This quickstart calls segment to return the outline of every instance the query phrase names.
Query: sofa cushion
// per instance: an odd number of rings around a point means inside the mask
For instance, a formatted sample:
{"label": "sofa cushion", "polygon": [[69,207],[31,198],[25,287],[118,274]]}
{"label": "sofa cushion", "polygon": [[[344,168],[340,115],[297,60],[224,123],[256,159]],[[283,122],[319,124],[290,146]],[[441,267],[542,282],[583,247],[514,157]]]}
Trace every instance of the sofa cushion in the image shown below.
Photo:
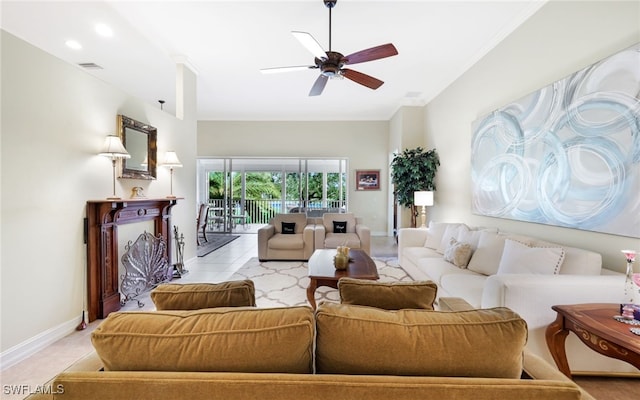
{"label": "sofa cushion", "polygon": [[314,316],[309,306],[267,309],[247,308],[218,308],[193,311],[123,312],[111,313],[94,331],[91,337],[93,345],[107,370],[136,371],[185,371],[313,373]]}
{"label": "sofa cushion", "polygon": [[305,214],[299,213],[290,213],[288,214],[278,214],[272,218],[270,224],[274,226],[276,233],[282,233],[282,222],[291,223],[295,223],[295,234],[302,234],[307,223],[307,218]]}
{"label": "sofa cushion", "polygon": [[368,280],[364,280],[349,278],[341,278],[338,283],[338,287],[341,301],[342,304],[348,304],[374,307],[387,310],[410,309],[424,309],[433,310],[433,305],[437,292],[437,285],[430,281],[417,281],[379,282]]}
{"label": "sofa cushion", "polygon": [[602,271],[602,258],[601,254],[589,250],[566,246],[562,246],[555,243],[538,240],[531,243],[536,246],[559,247],[563,247],[565,254],[564,260],[560,268],[559,274],[590,275],[600,275]]}
{"label": "sofa cushion", "polygon": [[352,248],[361,248],[361,243],[360,239],[356,233],[326,233],[324,243],[325,248],[336,248],[339,246],[346,246]]}
{"label": "sofa cushion", "polygon": [[445,250],[443,258],[447,261],[453,264],[458,267],[462,268],[466,268],[471,257],[473,249],[471,245],[467,243],[462,242],[458,242],[455,238],[451,237],[449,245]]}
{"label": "sofa cushion", "polygon": [[157,310],[193,310],[205,308],[224,307],[255,306],[255,289],[253,281],[249,280],[240,280],[214,284],[212,283],[174,284],[175,283],[160,284],[150,292],[150,296],[155,305]]}
{"label": "sofa cushion", "polygon": [[434,250],[424,247],[406,247],[402,249],[403,254],[402,255],[410,261],[416,265],[420,259],[425,258],[441,258],[442,256]]}
{"label": "sofa cushion", "polygon": [[445,260],[441,256],[438,258],[425,258],[418,261],[417,267],[427,275],[431,280],[440,285],[442,277],[449,274],[459,275],[462,274],[469,274],[473,275],[478,273],[468,270],[470,269],[462,269]]}
{"label": "sofa cushion", "polygon": [[486,275],[493,275],[497,273],[498,268],[501,258],[504,246],[504,242],[507,236],[494,232],[486,231],[482,231],[478,243],[478,247],[473,253],[468,265],[468,269],[472,271]]}
{"label": "sofa cushion", "polygon": [[436,250],[441,246],[442,239],[447,228],[452,225],[456,227],[460,225],[460,223],[455,223],[435,222],[431,221],[428,226],[427,237],[424,246],[425,247]]}
{"label": "sofa cushion", "polygon": [[272,249],[283,250],[299,250],[304,248],[304,241],[303,234],[291,234],[275,233],[268,241],[268,247]]}
{"label": "sofa cushion", "polygon": [[560,247],[534,247],[506,238],[503,252],[497,273],[500,274],[558,274],[564,258],[564,249]]}
{"label": "sofa cushion", "polygon": [[334,226],[333,221],[339,221],[346,222],[347,224],[346,228],[348,233],[355,233],[356,219],[354,213],[325,213],[323,216],[323,225],[327,233],[334,233]]}
{"label": "sofa cushion", "polygon": [[451,239],[455,239],[458,235],[461,230],[468,230],[467,226],[463,224],[450,224],[445,230],[441,239],[441,241],[437,249],[437,253],[443,254],[448,247]]}
{"label": "sofa cushion", "polygon": [[510,309],[500,308],[453,312],[443,312],[423,310],[410,310],[388,311],[375,308],[324,302],[316,310],[316,369],[318,373],[345,374],[484,377],[519,378],[522,370],[522,355],[527,336],[526,322]]}

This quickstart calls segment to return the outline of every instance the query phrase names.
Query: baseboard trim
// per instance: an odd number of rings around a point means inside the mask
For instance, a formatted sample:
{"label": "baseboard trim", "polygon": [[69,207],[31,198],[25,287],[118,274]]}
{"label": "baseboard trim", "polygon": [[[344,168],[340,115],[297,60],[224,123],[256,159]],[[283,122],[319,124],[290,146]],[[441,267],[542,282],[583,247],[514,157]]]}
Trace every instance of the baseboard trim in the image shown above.
{"label": "baseboard trim", "polygon": [[0,353],[0,360],[1,370],[4,370],[17,364],[45,348],[75,331],[76,328],[80,322],[77,317],[54,327],[49,329],[39,334]]}

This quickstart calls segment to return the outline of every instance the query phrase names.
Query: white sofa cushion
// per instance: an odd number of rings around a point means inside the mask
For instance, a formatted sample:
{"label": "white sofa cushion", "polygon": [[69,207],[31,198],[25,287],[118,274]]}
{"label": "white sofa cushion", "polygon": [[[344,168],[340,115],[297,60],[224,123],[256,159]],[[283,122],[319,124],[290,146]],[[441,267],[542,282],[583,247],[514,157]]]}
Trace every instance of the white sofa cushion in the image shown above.
{"label": "white sofa cushion", "polygon": [[465,226],[459,229],[456,239],[458,242],[465,243],[469,244],[473,250],[477,249],[480,237],[482,230],[469,229],[469,228]]}
{"label": "white sofa cushion", "polygon": [[434,250],[423,247],[406,247],[403,251],[403,257],[407,258],[410,261],[415,264],[421,259],[426,258],[438,258],[443,257]]}
{"label": "white sofa cushion", "polygon": [[504,243],[504,247],[497,274],[558,274],[564,258],[564,249],[561,247],[533,247],[511,239],[506,239]]}
{"label": "white sofa cushion", "polygon": [[438,250],[442,245],[443,238],[447,229],[451,227],[456,228],[463,224],[459,223],[455,223],[441,222],[437,223],[432,221],[429,224],[427,231],[427,237],[424,246],[431,249]]}
{"label": "white sofa cushion", "polygon": [[477,249],[474,252],[469,262],[468,267],[469,270],[485,275],[493,275],[497,273],[504,246],[504,242],[507,236],[495,232],[485,231],[481,231]]}
{"label": "white sofa cushion", "polygon": [[564,246],[554,243],[540,240],[536,240],[532,243],[537,246],[562,247],[564,248],[565,254],[564,260],[560,269],[559,274],[576,275],[600,275],[602,272],[602,258],[601,254],[588,250],[572,247]]}
{"label": "white sofa cushion", "polygon": [[444,275],[455,274],[453,275],[467,274],[471,275],[475,273],[466,269],[462,269],[446,261],[441,256],[437,258],[427,258],[419,259],[417,263],[417,268],[424,272],[431,280],[437,284],[439,284],[441,279]]}
{"label": "white sofa cushion", "polygon": [[449,247],[451,238],[456,239],[458,234],[461,230],[470,230],[467,226],[463,224],[455,223],[456,224],[451,224],[447,226],[443,234],[439,245],[437,250],[440,254],[444,254],[447,248]]}

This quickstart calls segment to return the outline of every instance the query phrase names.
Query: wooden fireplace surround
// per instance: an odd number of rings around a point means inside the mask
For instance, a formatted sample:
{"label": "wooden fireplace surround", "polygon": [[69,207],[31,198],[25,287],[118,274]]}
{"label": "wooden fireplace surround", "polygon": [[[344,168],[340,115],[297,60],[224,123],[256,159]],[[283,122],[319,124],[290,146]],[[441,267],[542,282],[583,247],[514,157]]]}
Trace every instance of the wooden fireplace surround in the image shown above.
{"label": "wooden fireplace surround", "polygon": [[176,198],[157,199],[87,200],[86,211],[87,274],[88,321],[105,318],[109,313],[120,309],[121,297],[119,292],[118,231],[118,225],[154,220],[154,235],[163,237],[167,244],[167,258],[171,263],[170,228],[170,216],[171,208],[178,203]]}

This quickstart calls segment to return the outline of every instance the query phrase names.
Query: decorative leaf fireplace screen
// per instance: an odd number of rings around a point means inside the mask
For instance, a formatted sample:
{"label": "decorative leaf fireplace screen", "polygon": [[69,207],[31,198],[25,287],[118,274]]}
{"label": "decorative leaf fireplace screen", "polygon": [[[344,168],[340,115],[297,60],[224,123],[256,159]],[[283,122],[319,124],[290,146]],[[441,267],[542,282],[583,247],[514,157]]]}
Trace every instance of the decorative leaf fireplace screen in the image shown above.
{"label": "decorative leaf fireplace screen", "polygon": [[[172,276],[172,270],[167,258],[166,248],[167,244],[161,234],[157,237],[145,231],[137,239],[133,244],[130,240],[125,247],[126,252],[122,257],[122,262],[125,268],[125,273],[122,277],[121,292],[124,297],[120,304],[124,305],[127,301],[130,301],[161,283],[171,280]],[[139,308],[145,305],[139,300],[137,300]]]}

